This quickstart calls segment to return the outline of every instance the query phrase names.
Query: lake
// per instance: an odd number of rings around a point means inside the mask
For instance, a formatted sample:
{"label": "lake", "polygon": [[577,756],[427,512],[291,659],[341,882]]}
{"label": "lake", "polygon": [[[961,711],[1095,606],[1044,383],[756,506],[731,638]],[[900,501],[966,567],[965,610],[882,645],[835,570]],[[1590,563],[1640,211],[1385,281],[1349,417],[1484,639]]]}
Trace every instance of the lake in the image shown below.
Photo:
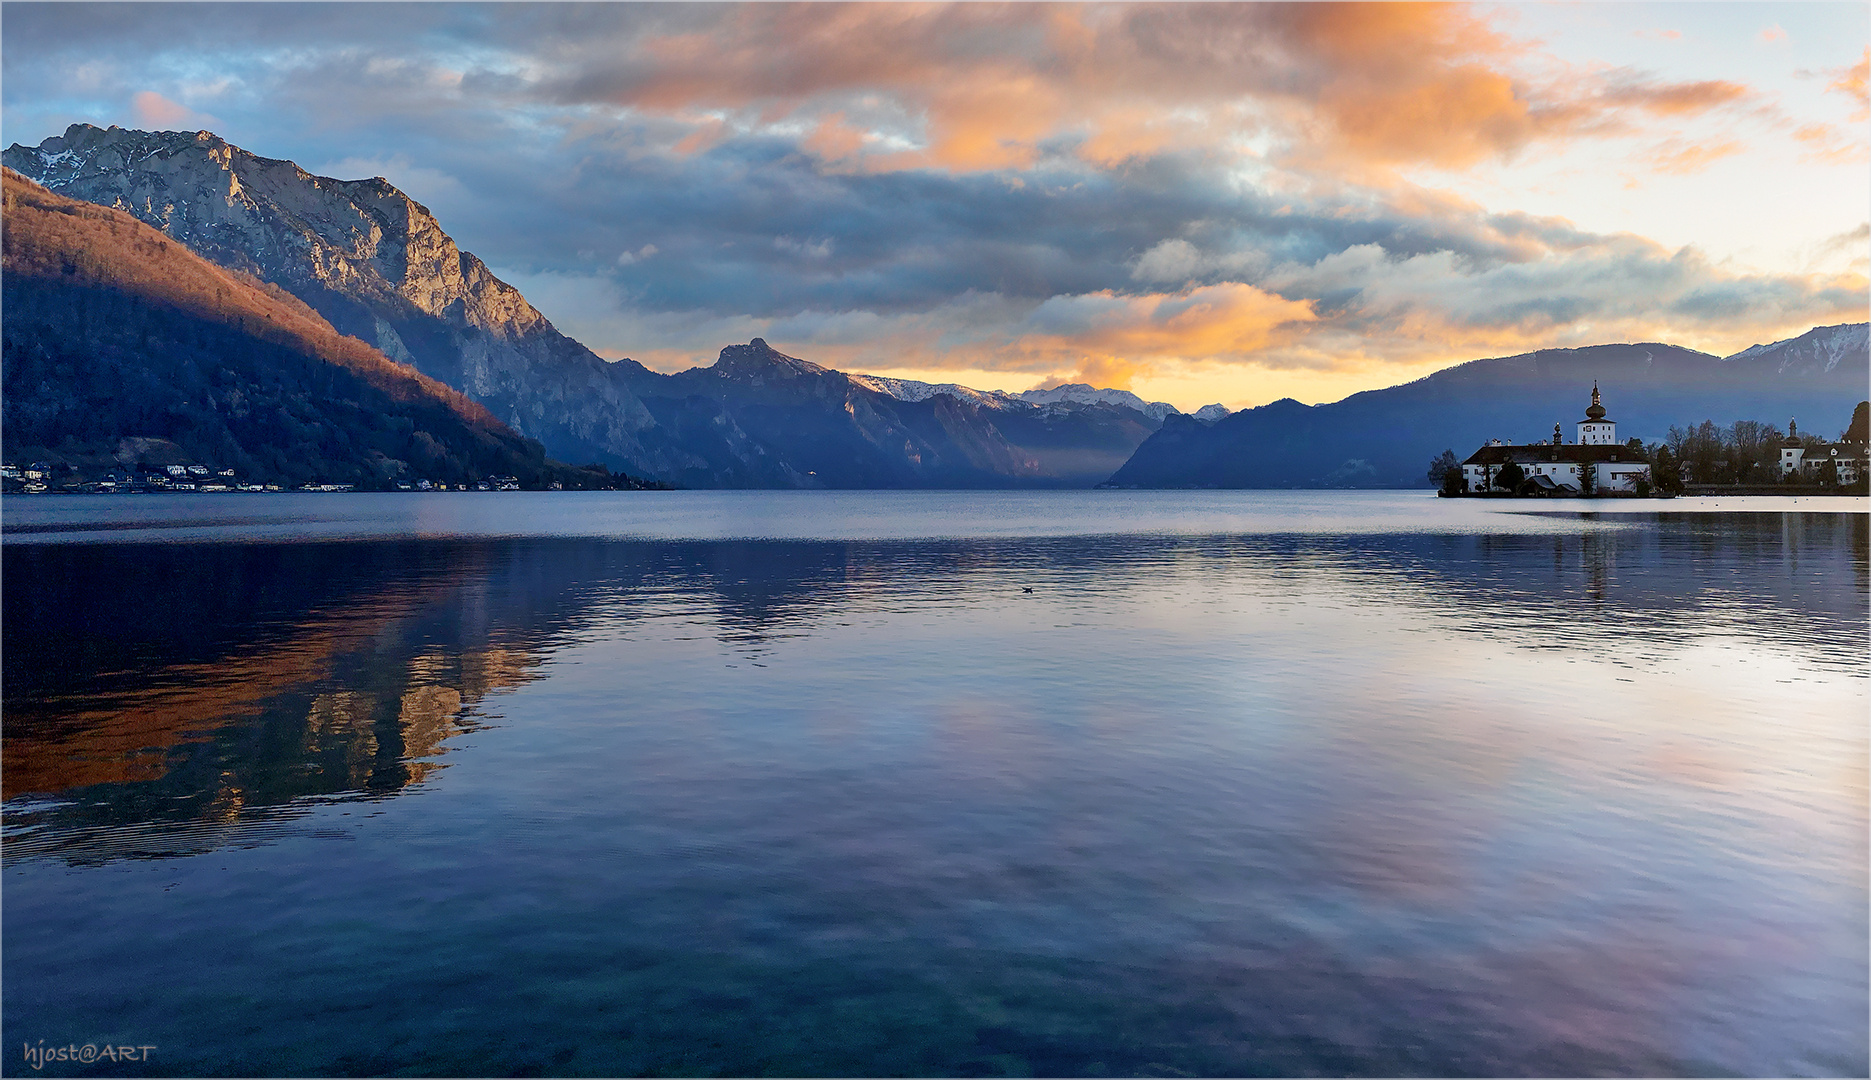
{"label": "lake", "polygon": [[4,510],[4,1074],[9,1075],[1865,1075],[1868,1061],[1867,792],[1871,585],[1866,500],[1482,501],[1379,492],[667,493],[8,498]]}

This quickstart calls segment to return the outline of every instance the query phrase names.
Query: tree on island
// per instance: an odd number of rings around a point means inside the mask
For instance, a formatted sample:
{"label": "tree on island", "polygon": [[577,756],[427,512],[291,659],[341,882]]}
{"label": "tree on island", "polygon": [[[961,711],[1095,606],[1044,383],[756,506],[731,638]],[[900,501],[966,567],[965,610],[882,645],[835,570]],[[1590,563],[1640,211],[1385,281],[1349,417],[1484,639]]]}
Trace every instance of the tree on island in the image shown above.
{"label": "tree on island", "polygon": [[1467,494],[1469,488],[1469,483],[1462,469],[1457,467],[1447,469],[1444,473],[1441,480],[1440,489],[1442,494],[1451,496]]}
{"label": "tree on island", "polygon": [[1772,482],[1777,468],[1782,434],[1773,426],[1756,421],[1743,420],[1734,422],[1721,438],[1721,451],[1726,464],[1726,474],[1735,483]]}
{"label": "tree on island", "polygon": [[1861,401],[1855,408],[1848,428],[1842,433],[1840,441],[1861,444],[1871,443],[1871,402]]}
{"label": "tree on island", "polygon": [[1446,476],[1451,470],[1460,473],[1460,465],[1452,449],[1445,449],[1440,456],[1431,461],[1427,474],[1430,481],[1440,487],[1446,487]]}
{"label": "tree on island", "polygon": [[1683,490],[1683,482],[1679,460],[1667,445],[1658,445],[1651,456],[1652,470],[1652,481],[1659,493],[1671,495],[1680,494]]}
{"label": "tree on island", "polygon": [[1688,428],[1670,427],[1668,431],[1668,447],[1679,462],[1687,466],[1691,482],[1702,484],[1715,483],[1724,463],[1723,431],[1711,421],[1707,420]]}
{"label": "tree on island", "polygon": [[[1724,429],[1707,420],[1686,429],[1671,426],[1666,446],[1678,466],[1688,473],[1687,481],[1698,484],[1803,483],[1807,480],[1798,474],[1781,476],[1780,455],[1787,436],[1770,424],[1750,420],[1737,421]],[[1825,440],[1809,433],[1796,433],[1796,442],[1809,450],[1824,445]],[[1665,485],[1660,471],[1654,479],[1660,489]]]}
{"label": "tree on island", "polygon": [[1523,468],[1515,462],[1510,461],[1503,465],[1493,479],[1493,485],[1510,492],[1516,492],[1526,479],[1526,474]]}
{"label": "tree on island", "polygon": [[1580,492],[1583,497],[1596,497],[1598,489],[1595,463],[1587,461],[1581,463],[1579,470]]}

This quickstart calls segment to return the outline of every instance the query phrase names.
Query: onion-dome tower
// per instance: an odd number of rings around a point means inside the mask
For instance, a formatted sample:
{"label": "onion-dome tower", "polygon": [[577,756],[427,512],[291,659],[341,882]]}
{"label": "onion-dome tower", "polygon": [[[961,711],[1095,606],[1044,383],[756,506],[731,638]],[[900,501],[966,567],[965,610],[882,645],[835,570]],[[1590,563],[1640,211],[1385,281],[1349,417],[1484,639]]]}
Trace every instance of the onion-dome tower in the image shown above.
{"label": "onion-dome tower", "polygon": [[1594,380],[1591,396],[1591,402],[1586,411],[1586,419],[1577,424],[1578,443],[1584,445],[1617,445],[1615,423],[1606,419],[1606,409],[1602,406],[1599,388]]}

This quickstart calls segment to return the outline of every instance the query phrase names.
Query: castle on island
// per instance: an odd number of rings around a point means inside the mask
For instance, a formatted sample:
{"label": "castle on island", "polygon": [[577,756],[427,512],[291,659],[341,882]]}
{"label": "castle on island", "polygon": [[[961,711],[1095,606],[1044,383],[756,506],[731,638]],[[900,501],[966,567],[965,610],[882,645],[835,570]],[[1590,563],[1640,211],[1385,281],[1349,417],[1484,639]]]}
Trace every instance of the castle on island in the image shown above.
{"label": "castle on island", "polygon": [[1595,382],[1584,419],[1576,423],[1576,442],[1563,442],[1561,425],[1555,424],[1551,441],[1527,445],[1508,445],[1496,439],[1481,447],[1461,465],[1470,492],[1488,492],[1505,466],[1517,465],[1532,486],[1547,494],[1637,494],[1640,482],[1648,489],[1650,467],[1644,453],[1618,441],[1615,422],[1608,418]]}

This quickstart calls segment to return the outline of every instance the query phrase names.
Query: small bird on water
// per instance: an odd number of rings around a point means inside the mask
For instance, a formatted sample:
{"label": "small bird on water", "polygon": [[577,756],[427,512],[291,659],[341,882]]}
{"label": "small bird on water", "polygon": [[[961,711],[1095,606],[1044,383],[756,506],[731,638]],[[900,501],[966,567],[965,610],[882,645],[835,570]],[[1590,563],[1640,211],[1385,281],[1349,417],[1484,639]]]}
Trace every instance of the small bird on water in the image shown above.
{"label": "small bird on water", "polygon": [[1028,586],[1023,587],[1023,593],[1031,593],[1034,591],[1032,587]]}

